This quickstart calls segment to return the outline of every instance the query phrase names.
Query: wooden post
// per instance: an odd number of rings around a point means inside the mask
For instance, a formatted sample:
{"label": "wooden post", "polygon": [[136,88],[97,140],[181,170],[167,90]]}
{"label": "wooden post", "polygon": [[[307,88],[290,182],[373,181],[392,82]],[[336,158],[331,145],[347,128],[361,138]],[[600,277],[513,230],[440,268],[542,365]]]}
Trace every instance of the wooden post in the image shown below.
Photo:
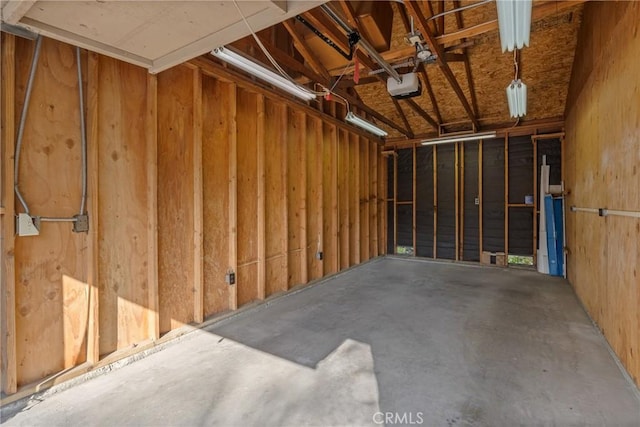
{"label": "wooden post", "polygon": [[0,264],[1,306],[1,335],[0,342],[2,353],[2,390],[7,394],[14,394],[17,390],[16,340],[15,309],[16,305],[15,296],[15,258],[14,254],[15,230],[14,166],[15,116],[15,36],[8,34],[2,34],[2,127],[3,131],[1,140],[2,154],[2,205],[2,227],[1,250],[2,260]]}
{"label": "wooden post", "polygon": [[282,152],[282,184],[281,193],[283,198],[282,203],[283,239],[283,248],[284,252],[283,263],[283,273],[285,276],[283,292],[284,291],[288,290],[289,264],[289,239],[288,235],[289,231],[288,216],[288,129],[288,108],[286,104],[281,104],[279,109],[280,113],[280,125]]}
{"label": "wooden post", "polygon": [[398,204],[397,195],[397,157],[398,156],[394,155],[393,160],[393,180],[394,178],[393,187],[393,194],[394,210],[393,233],[393,243],[394,241],[393,250],[394,255],[397,251],[397,214],[398,210],[397,208]]}
{"label": "wooden post", "polygon": [[306,183],[307,169],[306,118],[306,114],[300,113],[296,117],[300,125],[298,129],[299,134],[298,139],[300,142],[300,159],[299,159],[301,170],[299,175],[300,201],[299,211],[300,219],[300,229],[299,233],[300,245],[300,266],[301,272],[300,281],[304,284],[308,282],[308,260],[307,221],[307,181]]}
{"label": "wooden post", "polygon": [[[332,165],[331,172],[331,227],[332,245],[330,258],[332,262],[331,266],[332,272],[337,273],[340,269],[340,255],[339,218],[339,206],[338,183],[338,129],[335,125],[331,125],[330,136],[331,136],[330,145],[330,149]],[[335,114],[335,103],[331,103],[331,108]]]}
{"label": "wooden post", "polygon": [[504,140],[504,216],[504,252],[508,261],[508,235],[509,213],[509,209],[508,205],[509,199],[508,194],[509,196],[508,163],[508,154],[509,156],[508,143],[509,139],[508,137],[508,133],[505,133]]}
{"label": "wooden post", "polygon": [[354,266],[360,263],[361,256],[360,251],[360,205],[359,203],[361,191],[360,180],[360,137],[356,134],[350,134],[350,150],[354,155],[352,160],[353,164],[352,168],[353,172],[351,175],[352,178],[349,186],[353,193],[351,205],[353,212],[349,212],[353,220],[354,231],[349,234],[354,236],[353,244],[351,249],[354,254]]}
{"label": "wooden post", "polygon": [[435,144],[432,148],[433,150],[433,258],[436,259],[437,257],[437,218],[438,220],[437,211],[437,162],[437,149]]}
{"label": "wooden post", "polygon": [[158,261],[158,249],[157,240],[158,236],[157,188],[158,180],[157,157],[157,75],[147,74],[146,115],[146,128],[147,200],[148,232],[148,263],[147,267],[148,287],[148,337],[156,341],[160,337],[159,316]]}
{"label": "wooden post", "polygon": [[265,171],[265,100],[262,94],[256,94],[257,116],[256,132],[257,164],[257,262],[257,299],[264,299],[266,295],[266,242],[265,223],[266,219],[265,210],[265,180],[266,178]]}
{"label": "wooden post", "polygon": [[87,69],[87,136],[87,155],[88,185],[88,210],[90,221],[90,226],[87,238],[88,260],[87,285],[89,289],[89,312],[87,326],[87,353],[86,358],[87,362],[94,364],[99,361],[99,314],[98,310],[99,300],[99,240],[98,229],[99,219],[98,215],[99,211],[98,200],[99,180],[98,115],[99,62],[97,53],[89,52],[88,56]]}
{"label": "wooden post", "polygon": [[464,216],[465,206],[465,148],[464,142],[460,144],[460,158],[459,162],[460,168],[460,227],[459,240],[460,244],[459,251],[459,260],[464,260],[464,228],[465,220]]}
{"label": "wooden post", "polygon": [[203,262],[204,257],[203,238],[203,184],[202,161],[202,78],[199,68],[194,68],[193,73],[193,162],[194,203],[193,218],[194,228],[193,232],[194,252],[194,281],[193,285],[194,293],[194,321],[200,323],[204,321],[204,278],[203,271],[204,267]]}
{"label": "wooden post", "polygon": [[[317,155],[315,172],[319,178],[319,183],[317,191],[317,211],[315,214],[317,215],[318,233],[314,256],[317,256],[317,251],[324,251],[324,196],[324,187],[325,185],[323,177],[324,163],[323,149],[324,145],[323,130],[323,121],[318,118],[313,118],[316,122],[316,151]],[[324,255],[322,260],[318,260],[319,265],[317,277],[321,277],[324,276]]]}
{"label": "wooden post", "polygon": [[371,208],[371,239],[373,243],[372,245],[371,257],[377,257],[379,253],[379,240],[378,223],[379,219],[378,214],[378,205],[380,196],[378,190],[378,162],[379,162],[377,145],[373,143],[369,143],[371,175],[371,183],[372,193],[370,210]]}
{"label": "wooden post", "polygon": [[454,188],[455,222],[455,261],[459,260],[459,249],[460,251],[459,238],[460,234],[459,229],[459,219],[460,215],[459,208],[459,199],[460,195],[459,184],[459,165],[458,161],[459,149],[459,143],[455,141],[454,146]]}
{"label": "wooden post", "polygon": [[416,205],[417,207],[416,198],[417,191],[416,188],[416,184],[417,154],[416,145],[414,144],[412,148],[413,161],[412,180],[412,234],[413,254],[414,258],[417,253],[417,238]]}
{"label": "wooden post", "polygon": [[[237,118],[236,98],[237,94],[236,85],[232,83],[228,86],[229,94],[229,112],[230,116],[229,135],[229,160],[228,164],[229,168],[229,227],[228,231],[229,235],[229,269],[237,275],[237,174]],[[237,285],[231,285],[229,295],[229,308],[233,310],[237,309]]]}
{"label": "wooden post", "polygon": [[537,153],[537,139],[532,137],[533,151],[533,195],[534,199],[533,206],[533,265],[537,267],[537,251],[538,229],[538,223],[537,219],[538,211],[538,182],[537,184],[538,176]]}
{"label": "wooden post", "polygon": [[479,214],[479,256],[481,256],[483,249],[483,140],[480,139],[478,149],[478,180]]}

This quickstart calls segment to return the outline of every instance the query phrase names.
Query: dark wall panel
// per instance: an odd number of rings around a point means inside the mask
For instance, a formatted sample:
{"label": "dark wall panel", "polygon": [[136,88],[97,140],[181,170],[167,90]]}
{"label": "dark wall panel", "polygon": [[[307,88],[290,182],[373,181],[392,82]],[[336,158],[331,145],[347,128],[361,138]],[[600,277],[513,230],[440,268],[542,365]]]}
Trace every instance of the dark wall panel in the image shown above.
{"label": "dark wall panel", "polygon": [[474,203],[479,194],[479,190],[478,186],[479,182],[478,151],[478,142],[466,142],[464,145],[464,177],[463,181],[464,189],[464,209],[463,242],[463,259],[467,261],[480,261],[479,244],[479,206]]}
{"label": "dark wall panel", "polygon": [[533,255],[533,236],[532,232],[533,220],[533,208],[525,207],[512,207],[509,211],[509,254],[518,255],[523,255],[528,256]]}
{"label": "dark wall panel", "polygon": [[443,145],[437,147],[437,243],[437,258],[450,259],[455,259],[456,237],[455,184],[455,150],[453,145]]}
{"label": "dark wall panel", "polygon": [[387,254],[395,254],[394,239],[394,230],[395,208],[393,202],[387,202],[387,231],[388,229],[387,236],[388,236],[387,243]]}
{"label": "dark wall panel", "polygon": [[483,250],[488,251],[497,252],[504,251],[504,221],[505,217],[504,206],[504,139],[497,138],[483,142]]}
{"label": "dark wall panel", "polygon": [[521,137],[513,137],[509,138],[508,153],[508,161],[509,169],[508,174],[509,178],[508,182],[509,188],[509,203],[516,204],[520,204],[525,203],[525,195],[533,195],[533,146],[530,136],[523,136]]}
{"label": "dark wall panel", "polygon": [[398,151],[397,162],[397,169],[398,167],[397,176],[398,181],[397,192],[397,201],[412,201],[413,197],[413,149],[403,149]]}
{"label": "dark wall panel", "polygon": [[412,205],[403,204],[405,205],[397,205],[397,245],[400,246],[413,247],[413,209]]}
{"label": "dark wall panel", "polygon": [[416,255],[422,257],[433,257],[433,215],[434,211],[433,194],[433,147],[429,146],[422,146],[417,148],[416,155],[416,235],[417,244]]}

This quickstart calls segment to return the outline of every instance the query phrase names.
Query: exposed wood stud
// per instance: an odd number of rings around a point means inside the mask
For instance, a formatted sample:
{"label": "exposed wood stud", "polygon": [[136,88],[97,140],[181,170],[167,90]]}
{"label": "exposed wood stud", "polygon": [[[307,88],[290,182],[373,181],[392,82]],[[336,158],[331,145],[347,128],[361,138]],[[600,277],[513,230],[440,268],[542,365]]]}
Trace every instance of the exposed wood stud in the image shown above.
{"label": "exposed wood stud", "polygon": [[193,171],[194,201],[193,220],[194,228],[193,232],[194,252],[194,281],[193,285],[194,291],[194,322],[201,323],[204,319],[204,291],[203,260],[204,256],[203,243],[203,186],[202,163],[202,76],[199,69],[192,70],[193,76],[193,147],[194,152],[193,159]]}
{"label": "exposed wood stud", "polygon": [[265,101],[263,95],[257,94],[257,110],[256,142],[257,156],[257,263],[257,295],[258,299],[264,299],[266,296],[266,257],[265,208],[265,115]]}
{"label": "exposed wood stud", "polygon": [[504,252],[507,257],[509,253],[508,251],[509,211],[508,203],[509,199],[508,194],[509,194],[508,157],[509,153],[508,146],[509,138],[508,133],[505,133],[504,140],[504,213],[505,217],[504,222]]}
{"label": "exposed wood stud", "polygon": [[459,255],[460,251],[460,209],[459,205],[460,205],[459,199],[461,193],[459,175],[459,143],[457,141],[454,145],[454,196],[455,222],[455,259],[456,261],[460,259]]}
{"label": "exposed wood stud", "polygon": [[148,239],[147,243],[148,259],[147,271],[148,293],[148,337],[154,340],[160,338],[159,315],[158,272],[158,230],[157,223],[158,219],[157,204],[158,183],[157,154],[157,76],[152,74],[147,74],[146,87],[146,114],[145,119],[147,182],[147,211],[148,221],[147,225]]}
{"label": "exposed wood stud", "polygon": [[413,255],[416,256],[417,252],[417,214],[416,210],[417,204],[417,184],[416,180],[417,176],[417,150],[415,144],[412,149],[412,158],[413,162],[412,169],[412,237]]}
{"label": "exposed wood stud", "polygon": [[534,195],[533,209],[533,265],[537,267],[537,257],[538,223],[537,213],[538,211],[538,201],[539,197],[538,190],[538,173],[537,150],[537,139],[532,138],[533,150],[533,197]]}
{"label": "exposed wood stud", "polygon": [[479,205],[479,254],[481,255],[483,251],[483,140],[480,140],[478,147],[478,183]]}
{"label": "exposed wood stud", "polygon": [[15,36],[7,34],[2,34],[2,88],[1,92],[2,100],[2,136],[0,143],[2,154],[2,204],[4,211],[1,217],[2,223],[2,238],[0,242],[1,248],[0,283],[2,290],[0,309],[2,318],[0,322],[1,334],[0,340],[2,369],[2,391],[8,395],[17,392],[16,340],[15,299],[15,257],[14,253],[15,237],[15,230],[14,165],[13,161],[15,150],[14,144],[15,136]]}
{"label": "exposed wood stud", "polygon": [[[229,269],[237,274],[238,266],[237,237],[237,139],[237,121],[236,117],[237,111],[236,101],[237,91],[235,83],[228,86],[229,96],[229,111],[230,115],[229,136],[229,159],[228,163],[229,171],[229,238]],[[230,286],[229,299],[229,307],[232,311],[238,308],[238,295],[237,284]]]}
{"label": "exposed wood stud", "polygon": [[307,283],[309,275],[308,272],[308,264],[307,260],[308,256],[307,226],[307,201],[306,184],[307,168],[306,119],[306,115],[302,114],[298,114],[297,119],[300,125],[298,129],[300,137],[300,163],[301,171],[298,177],[298,185],[300,190],[301,196],[299,208],[300,222],[300,229],[299,233],[301,253],[300,254],[301,283]]}
{"label": "exposed wood stud", "polygon": [[282,205],[283,225],[283,240],[284,252],[283,265],[284,263],[283,272],[286,278],[284,282],[284,290],[288,290],[288,280],[290,267],[289,262],[289,241],[288,237],[289,231],[289,214],[288,205],[289,201],[288,190],[288,181],[289,177],[288,168],[288,138],[289,128],[288,118],[289,114],[287,105],[284,104],[280,106],[280,128],[282,133],[281,140],[284,147],[282,153],[282,185],[281,192],[283,199]]}
{"label": "exposed wood stud", "polygon": [[460,186],[460,196],[459,198],[460,202],[459,228],[460,226],[459,239],[459,260],[464,260],[464,231],[465,219],[464,215],[465,211],[465,147],[464,142],[460,144],[459,154]]}
{"label": "exposed wood stud", "polygon": [[398,183],[397,174],[398,170],[397,161],[398,157],[393,155],[393,198],[394,208],[393,231],[393,254],[397,253],[397,222],[398,202],[397,195]]}
{"label": "exposed wood stud", "polygon": [[437,181],[437,145],[432,145],[433,153],[433,259],[437,258],[437,222],[438,218],[437,209],[438,202]]}
{"label": "exposed wood stud", "polygon": [[99,291],[99,247],[98,224],[99,220],[98,191],[98,169],[99,165],[98,142],[98,100],[99,66],[98,55],[94,53],[89,53],[87,64],[87,106],[86,110],[87,132],[87,169],[93,173],[88,174],[88,209],[91,223],[89,228],[87,245],[88,251],[88,263],[87,282],[89,294],[87,333],[87,351],[86,358],[87,362],[95,364],[99,359],[99,319],[98,315]]}

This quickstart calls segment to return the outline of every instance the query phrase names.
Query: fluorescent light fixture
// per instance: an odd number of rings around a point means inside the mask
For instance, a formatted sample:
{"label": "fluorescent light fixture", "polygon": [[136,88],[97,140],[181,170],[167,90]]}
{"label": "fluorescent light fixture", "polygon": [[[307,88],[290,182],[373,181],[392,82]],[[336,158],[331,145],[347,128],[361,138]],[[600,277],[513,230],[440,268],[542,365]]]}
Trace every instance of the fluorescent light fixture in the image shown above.
{"label": "fluorescent light fixture", "polygon": [[357,116],[349,111],[345,117],[345,121],[352,124],[357,126],[367,131],[380,137],[387,137],[388,133],[369,122]]}
{"label": "fluorescent light fixture", "polygon": [[525,46],[529,46],[532,8],[532,0],[496,0],[500,38],[503,52],[507,51],[512,51],[515,49],[521,49]]}
{"label": "fluorescent light fixture", "polygon": [[484,139],[488,139],[496,137],[496,131],[491,132],[477,133],[467,134],[463,134],[450,136],[446,136],[425,140],[420,143],[423,145],[432,145],[448,143],[456,142],[469,141],[479,140]]}
{"label": "fluorescent light fixture", "polygon": [[527,112],[527,86],[519,79],[517,80],[513,80],[506,90],[510,115],[513,118],[525,116]]}
{"label": "fluorescent light fixture", "polygon": [[251,60],[226,47],[220,47],[215,49],[211,52],[214,56],[239,68],[295,96],[304,100],[309,101],[316,98],[316,95],[303,87],[290,81],[278,74]]}

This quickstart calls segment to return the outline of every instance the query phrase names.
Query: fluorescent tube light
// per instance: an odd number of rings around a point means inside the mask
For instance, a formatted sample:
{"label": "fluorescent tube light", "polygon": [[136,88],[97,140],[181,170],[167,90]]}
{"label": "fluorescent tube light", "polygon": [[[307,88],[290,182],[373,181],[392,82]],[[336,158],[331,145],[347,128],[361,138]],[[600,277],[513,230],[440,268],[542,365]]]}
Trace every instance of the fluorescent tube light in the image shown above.
{"label": "fluorescent tube light", "polygon": [[423,145],[432,145],[448,143],[454,142],[471,141],[484,139],[488,139],[496,137],[496,132],[492,130],[492,132],[465,134],[441,137],[425,140],[420,143]]}
{"label": "fluorescent tube light", "polygon": [[226,47],[220,47],[215,49],[211,52],[214,56],[239,68],[295,96],[304,100],[309,101],[316,98],[316,95],[302,87],[286,79],[280,75],[249,59],[241,55]]}
{"label": "fluorescent tube light", "polygon": [[519,79],[517,80],[513,80],[510,85],[506,88],[510,117],[515,118],[525,116],[527,112],[527,86]]}
{"label": "fluorescent tube light", "polygon": [[380,137],[387,137],[388,133],[369,122],[357,116],[351,112],[348,112],[345,118],[345,121],[352,124],[357,126],[367,131]]}
{"label": "fluorescent tube light", "polygon": [[525,46],[529,46],[532,8],[532,0],[496,0],[500,38],[503,52],[507,51],[512,51],[515,49],[521,49]]}

